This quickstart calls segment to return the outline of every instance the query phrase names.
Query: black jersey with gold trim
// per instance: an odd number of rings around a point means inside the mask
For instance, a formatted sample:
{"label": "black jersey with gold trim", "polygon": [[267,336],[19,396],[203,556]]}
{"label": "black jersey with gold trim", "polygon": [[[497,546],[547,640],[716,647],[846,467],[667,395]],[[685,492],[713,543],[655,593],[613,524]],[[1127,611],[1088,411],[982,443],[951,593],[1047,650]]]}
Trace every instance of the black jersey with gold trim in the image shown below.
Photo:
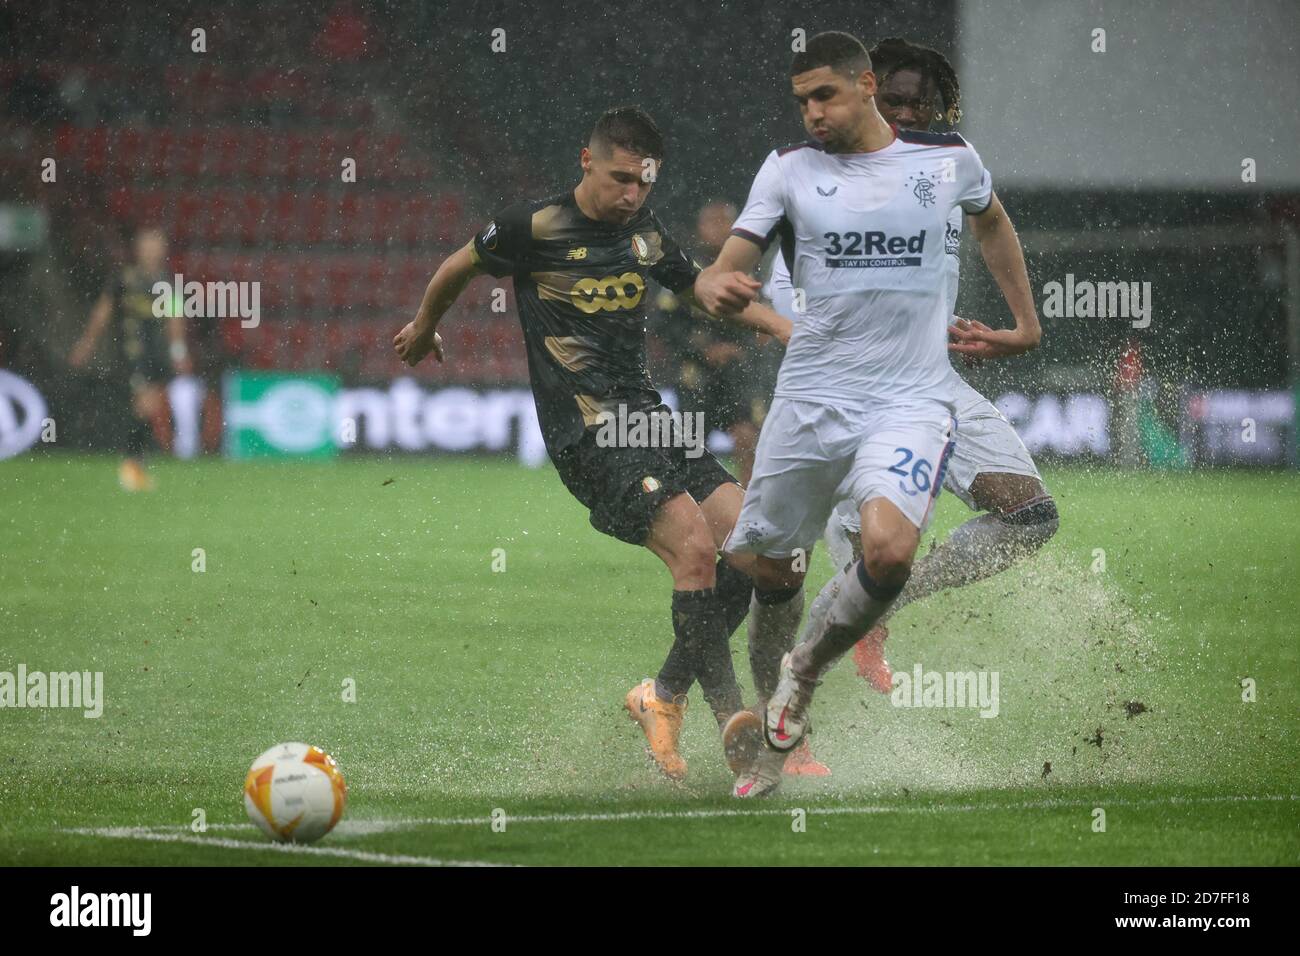
{"label": "black jersey with gold trim", "polygon": [[533,393],[545,442],[552,455],[578,441],[603,411],[617,412],[620,403],[630,410],[645,410],[660,405],[660,397],[650,380],[646,362],[647,279],[652,279],[675,293],[690,288],[700,269],[668,234],[654,213],[644,206],[623,226],[594,220],[581,213],[572,191],[544,199],[520,202],[504,208],[472,241],[475,266],[497,277],[512,276],[526,347]]}
{"label": "black jersey with gold trim", "polygon": [[[127,266],[114,277],[107,289],[112,301],[112,317],[117,326],[113,336],[117,342],[123,362],[133,375],[138,375],[149,381],[164,381],[170,377],[171,368],[166,331],[167,318],[154,316],[154,304],[157,297],[152,288],[164,276],[147,274],[135,266]],[[171,311],[172,303],[168,303],[167,314]]]}

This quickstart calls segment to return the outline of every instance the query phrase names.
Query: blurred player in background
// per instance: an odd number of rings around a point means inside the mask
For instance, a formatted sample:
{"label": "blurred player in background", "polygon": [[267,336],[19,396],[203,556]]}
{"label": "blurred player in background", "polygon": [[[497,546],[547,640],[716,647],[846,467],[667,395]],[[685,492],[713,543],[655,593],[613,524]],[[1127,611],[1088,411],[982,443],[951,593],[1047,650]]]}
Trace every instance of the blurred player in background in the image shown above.
{"label": "blurred player in background", "polygon": [[[161,229],[147,225],[135,231],[132,263],[114,275],[94,305],[86,328],[70,354],[69,362],[75,369],[87,366],[103,333],[112,326],[111,338],[118,348],[121,361],[113,366],[122,370],[129,393],[129,428],[125,458],[119,468],[119,483],[128,491],[152,491],[153,480],[142,463],[145,453],[154,443],[154,425],[167,415],[168,405],[166,387],[173,375],[188,375],[192,370],[181,311],[169,300],[164,310],[155,310],[154,283],[172,280],[167,273],[167,238]],[[155,311],[164,311],[162,318]]]}
{"label": "blurred player in background", "polygon": [[[660,315],[654,329],[669,347],[676,372],[680,409],[703,411],[709,427],[725,430],[733,442],[734,469],[742,484],[747,483],[751,475],[754,449],[771,389],[755,352],[754,334],[746,329],[719,323],[703,324],[677,314],[685,307],[677,296],[665,288],[655,300]],[[738,210],[731,204],[719,201],[706,204],[697,214],[696,247],[711,263],[725,243]]]}
{"label": "blurred player in background", "polygon": [[[713,313],[746,307],[759,285],[748,275],[771,240],[778,237],[802,312],[782,365],[773,405],[760,437],[753,478],[726,552],[755,557],[756,633],[766,652],[750,656],[764,671],[763,730],[767,748],[735,785],[737,797],[768,794],[780,783],[782,763],[807,732],[809,707],[819,678],[882,617],[907,583],[920,536],[930,519],[956,435],[956,392],[948,356],[948,334],[962,339],[971,355],[1013,355],[1037,347],[1041,333],[1018,239],[977,153],[959,135],[900,131],[883,120],[874,101],[878,85],[867,50],[847,33],[814,36],[792,62],[789,77],[811,140],[769,153],[720,257],[696,281],[696,296]],[[971,214],[981,251],[1015,319],[1014,330],[950,331],[945,227],[954,209]],[[799,623],[806,558],[840,498],[850,495],[861,516],[863,557],[836,577],[837,591],[822,621],[781,658]]]}
{"label": "blurred player in background", "polygon": [[[663,162],[664,140],[651,118],[636,107],[621,107],[602,114],[580,156],[582,178],[576,188],[544,199],[518,202],[503,208],[482,231],[441,265],[430,282],[416,316],[393,339],[398,356],[412,367],[429,354],[444,360],[438,322],[474,275],[512,276],[529,364],[531,384],[546,448],[566,488],[589,509],[592,527],[622,541],[647,548],[665,563],[674,582],[670,610],[675,639],[657,679],[646,679],[626,694],[625,709],[644,731],[652,758],[667,777],[680,780],[688,770],[677,746],[689,688],[697,679],[720,727],[743,707],[730,656],[729,638],[748,612],[752,587],[748,576],[717,556],[740,510],[742,487],[703,447],[657,447],[602,442],[602,419],[666,412],[646,367],[646,282],[652,278],[689,304],[699,268],[679,247],[645,203]],[[756,302],[734,311],[741,325],[787,340],[791,322]],[[734,749],[727,757],[734,768],[742,758]],[[757,734],[742,749],[758,748]]]}

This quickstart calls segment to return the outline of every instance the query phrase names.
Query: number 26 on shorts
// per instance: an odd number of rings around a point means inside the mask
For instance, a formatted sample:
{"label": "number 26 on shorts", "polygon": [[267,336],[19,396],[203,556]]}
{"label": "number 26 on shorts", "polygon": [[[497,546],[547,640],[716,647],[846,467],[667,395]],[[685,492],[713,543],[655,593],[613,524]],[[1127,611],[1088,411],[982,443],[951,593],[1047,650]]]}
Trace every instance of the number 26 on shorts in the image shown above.
{"label": "number 26 on shorts", "polygon": [[[931,463],[925,459],[914,459],[913,450],[898,446],[894,451],[901,456],[888,470],[892,473],[901,476],[899,487],[905,494],[912,495],[928,492],[932,483]],[[910,473],[906,468],[911,463]],[[911,488],[907,487],[910,480]]]}

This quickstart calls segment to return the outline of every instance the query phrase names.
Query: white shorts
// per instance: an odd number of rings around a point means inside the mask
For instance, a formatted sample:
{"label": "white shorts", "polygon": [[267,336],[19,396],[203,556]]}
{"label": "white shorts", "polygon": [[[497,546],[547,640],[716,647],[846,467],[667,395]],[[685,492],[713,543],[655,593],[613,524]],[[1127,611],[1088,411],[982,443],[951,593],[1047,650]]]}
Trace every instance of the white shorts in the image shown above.
{"label": "white shorts", "polygon": [[[973,510],[979,510],[970,493],[971,485],[980,473],[999,473],[1021,475],[1041,479],[1032,457],[1015,430],[995,405],[964,381],[959,381],[956,389],[958,443],[950,458],[943,485]],[[836,504],[835,513],[844,528],[855,533],[860,531],[859,507],[850,497],[844,497]]]}
{"label": "white shorts", "polygon": [[937,402],[877,406],[864,412],[851,412],[818,403],[777,398],[764,422],[756,451],[753,473],[737,522],[725,545],[726,551],[756,553],[775,558],[791,557],[797,549],[807,554],[818,540],[837,501],[847,497],[859,508],[867,501],[883,496],[897,507],[922,531],[929,521],[955,441],[955,421],[947,406]]}

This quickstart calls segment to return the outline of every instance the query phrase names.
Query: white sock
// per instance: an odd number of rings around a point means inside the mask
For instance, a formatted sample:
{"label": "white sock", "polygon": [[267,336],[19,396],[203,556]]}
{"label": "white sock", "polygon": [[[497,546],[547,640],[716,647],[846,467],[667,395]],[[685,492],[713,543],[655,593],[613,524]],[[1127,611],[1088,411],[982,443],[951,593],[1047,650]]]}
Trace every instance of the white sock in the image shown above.
{"label": "white sock", "polygon": [[807,622],[804,629],[804,635],[807,636],[819,633],[824,629],[827,616],[830,611],[831,606],[840,589],[842,579],[846,571],[841,570],[828,579],[814,599],[809,608]]}
{"label": "white sock", "polygon": [[750,660],[756,694],[760,701],[767,701],[778,683],[781,658],[795,643],[804,607],[804,592],[802,588],[785,591],[764,592],[755,588],[748,617],[748,643]]}
{"label": "white sock", "polygon": [[794,666],[802,675],[811,679],[817,678],[845,653],[882,618],[899,595],[901,589],[883,586],[872,580],[860,560],[833,578],[823,590],[831,592],[823,618],[814,630],[812,617],[802,640],[795,652]]}

